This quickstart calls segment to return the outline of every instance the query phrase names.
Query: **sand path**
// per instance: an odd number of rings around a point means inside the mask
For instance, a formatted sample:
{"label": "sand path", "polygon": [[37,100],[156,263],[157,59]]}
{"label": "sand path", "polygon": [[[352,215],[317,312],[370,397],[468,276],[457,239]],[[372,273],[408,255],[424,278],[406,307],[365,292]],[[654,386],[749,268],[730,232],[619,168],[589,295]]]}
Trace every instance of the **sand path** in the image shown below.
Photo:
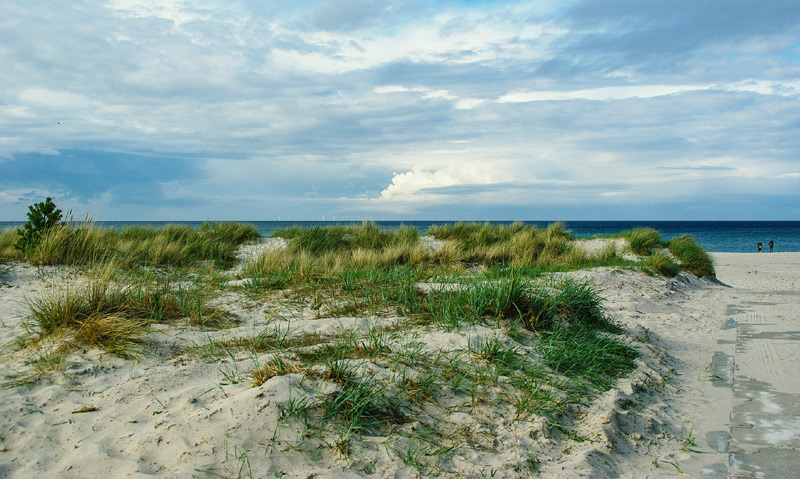
{"label": "sand path", "polygon": [[[715,253],[714,257],[718,279],[729,287],[706,289],[691,297],[687,309],[709,314],[706,324],[714,326],[703,333],[685,335],[682,347],[672,353],[683,363],[681,383],[684,387],[678,411],[683,417],[683,454],[676,463],[662,466],[658,471],[675,473],[679,471],[692,477],[725,478],[797,478],[800,465],[800,352],[800,253],[752,254]],[[674,333],[687,333],[682,327]]]}

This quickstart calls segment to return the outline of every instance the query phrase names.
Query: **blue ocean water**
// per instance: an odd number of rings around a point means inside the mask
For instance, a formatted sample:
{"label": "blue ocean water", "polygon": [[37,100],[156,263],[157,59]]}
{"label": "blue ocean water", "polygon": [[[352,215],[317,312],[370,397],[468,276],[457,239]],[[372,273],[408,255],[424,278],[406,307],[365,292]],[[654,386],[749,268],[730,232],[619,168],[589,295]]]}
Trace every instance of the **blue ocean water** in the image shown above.
{"label": "blue ocean water", "polygon": [[[762,241],[764,253],[769,251],[768,243],[773,240],[775,252],[800,252],[800,221],[563,221],[574,236],[582,238],[605,234],[610,234],[639,227],[651,227],[661,232],[663,238],[669,239],[685,234],[693,235],[703,247],[712,252],[757,252],[757,242]],[[254,225],[264,237],[270,236],[278,229],[296,225],[307,228],[338,224],[360,224],[360,222],[306,221],[242,221]],[[454,223],[451,221],[375,221],[382,228],[391,229],[404,225],[417,227],[423,234],[431,225]],[[149,225],[155,227],[171,224],[187,224],[198,228],[203,222],[182,221],[168,222],[134,222],[115,221],[111,222],[97,222],[97,226],[117,228],[133,225]],[[23,222],[0,222],[0,231],[21,226]],[[526,224],[533,224],[543,227],[554,221],[527,221]],[[509,224],[512,222],[492,222],[498,224]]]}

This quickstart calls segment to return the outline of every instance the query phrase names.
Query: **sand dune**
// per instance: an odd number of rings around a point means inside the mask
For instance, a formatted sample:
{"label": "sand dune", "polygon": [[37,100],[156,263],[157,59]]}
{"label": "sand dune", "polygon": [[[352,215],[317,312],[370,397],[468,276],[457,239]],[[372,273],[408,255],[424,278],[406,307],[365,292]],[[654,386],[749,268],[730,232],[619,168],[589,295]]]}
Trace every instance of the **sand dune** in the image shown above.
{"label": "sand dune", "polygon": [[[250,300],[233,290],[220,296],[219,305],[234,311],[242,321],[234,330],[204,331],[185,325],[157,326],[149,334],[154,351],[137,361],[118,359],[90,349],[67,356],[63,373],[50,373],[29,384],[0,388],[0,477],[423,477],[434,473],[449,477],[676,477],[791,477],[798,464],[795,453],[800,437],[800,381],[794,373],[800,365],[798,318],[800,307],[800,253],[714,254],[718,282],[682,275],[675,278],[652,277],[633,270],[605,268],[568,274],[592,280],[603,292],[609,313],[622,324],[641,354],[635,371],[586,406],[573,410],[571,434],[564,434],[540,421],[514,421],[513,407],[503,395],[502,385],[485,389],[485,399],[470,414],[455,406],[459,395],[436,392],[439,406],[389,436],[362,436],[345,456],[323,436],[309,435],[301,422],[287,417],[286,411],[311,394],[312,384],[297,373],[278,375],[253,388],[248,375],[255,363],[269,361],[270,355],[255,357],[237,353],[218,360],[187,353],[186,348],[217,338],[253,337],[266,329],[299,337],[306,333],[333,335],[391,325],[400,318],[316,318],[313,312]],[[80,275],[59,267],[36,269],[16,262],[5,266],[0,281],[0,340],[5,377],[32,370],[30,355],[14,346],[25,333],[25,297],[34,296],[54,278],[61,284]],[[416,330],[392,335],[386,347],[426,353],[461,351],[499,334],[490,327],[477,326],[461,331]],[[414,441],[430,422],[464,440],[439,455],[435,465],[411,457],[424,447]],[[392,373],[391,365],[378,361],[368,366],[378,376]]]}

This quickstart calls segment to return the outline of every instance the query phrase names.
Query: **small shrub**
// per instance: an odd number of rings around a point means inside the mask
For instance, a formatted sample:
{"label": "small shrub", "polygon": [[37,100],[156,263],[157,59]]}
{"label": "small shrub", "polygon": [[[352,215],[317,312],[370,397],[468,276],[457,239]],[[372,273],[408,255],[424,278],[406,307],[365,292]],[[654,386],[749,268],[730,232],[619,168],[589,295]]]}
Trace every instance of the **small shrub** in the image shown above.
{"label": "small shrub", "polygon": [[45,202],[40,202],[29,206],[29,212],[27,213],[28,221],[18,232],[19,238],[15,244],[15,248],[22,253],[26,254],[39,243],[43,232],[56,226],[62,220],[62,213],[52,201],[50,197],[47,197]]}

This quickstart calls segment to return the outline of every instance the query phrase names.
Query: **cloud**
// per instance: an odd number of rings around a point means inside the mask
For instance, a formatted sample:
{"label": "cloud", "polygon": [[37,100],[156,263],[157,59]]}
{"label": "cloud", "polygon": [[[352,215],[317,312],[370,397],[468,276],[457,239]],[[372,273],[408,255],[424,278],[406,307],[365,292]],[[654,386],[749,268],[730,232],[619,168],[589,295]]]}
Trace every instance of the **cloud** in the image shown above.
{"label": "cloud", "polygon": [[390,185],[381,192],[381,199],[388,200],[402,201],[415,200],[426,200],[430,198],[430,195],[425,195],[420,197],[419,193],[423,190],[428,190],[460,184],[463,180],[459,178],[457,172],[453,171],[438,170],[433,172],[423,171],[414,171],[397,174],[394,174]]}
{"label": "cloud", "polygon": [[313,18],[314,25],[319,29],[331,31],[338,31],[355,30],[369,26],[380,20],[388,11],[395,10],[391,8],[392,2],[369,0],[327,0],[322,7],[314,13]]}
{"label": "cloud", "polygon": [[541,101],[589,100],[600,101],[608,101],[638,98],[653,98],[690,92],[699,92],[711,90],[718,91],[741,92],[751,92],[765,95],[800,96],[800,82],[795,81],[781,82],[772,82],[751,80],[730,84],[695,85],[630,85],[589,89],[558,91],[543,91],[513,92],[499,97],[500,102],[518,103],[522,102]]}
{"label": "cloud", "polygon": [[[0,215],[17,216],[30,197],[50,192],[69,202],[121,218],[307,217],[452,214],[522,212],[547,204],[552,211],[579,214],[580,206],[635,213],[637,203],[649,214],[670,214],[674,204],[688,205],[712,190],[721,197],[747,190],[755,202],[764,195],[796,196],[800,79],[800,11],[790,3],[668,1],[664,2],[431,2],[374,0],[307,2],[145,2],[117,0],[101,3],[6,1],[0,31]],[[720,203],[719,215],[738,215]]]}
{"label": "cloud", "polygon": [[561,91],[515,92],[502,96],[498,101],[515,103],[537,101],[589,100],[604,101],[637,98],[651,98],[681,93],[689,91],[706,90],[710,87],[684,85],[648,85],[642,86],[632,85],[630,86],[608,87],[581,90]]}
{"label": "cloud", "polygon": [[696,170],[707,171],[736,171],[736,168],[731,167],[723,166],[701,165],[703,166],[684,166],[680,167],[672,166],[661,166],[657,167],[658,169],[671,170],[696,171]]}
{"label": "cloud", "polygon": [[398,85],[387,85],[374,88],[374,92],[379,94],[402,93],[415,93],[420,94],[423,99],[438,99],[454,101],[454,106],[456,109],[467,110],[474,108],[486,102],[486,99],[472,98],[461,98],[452,94],[447,90],[443,89],[437,90],[433,90],[423,87],[413,87],[409,88]]}

